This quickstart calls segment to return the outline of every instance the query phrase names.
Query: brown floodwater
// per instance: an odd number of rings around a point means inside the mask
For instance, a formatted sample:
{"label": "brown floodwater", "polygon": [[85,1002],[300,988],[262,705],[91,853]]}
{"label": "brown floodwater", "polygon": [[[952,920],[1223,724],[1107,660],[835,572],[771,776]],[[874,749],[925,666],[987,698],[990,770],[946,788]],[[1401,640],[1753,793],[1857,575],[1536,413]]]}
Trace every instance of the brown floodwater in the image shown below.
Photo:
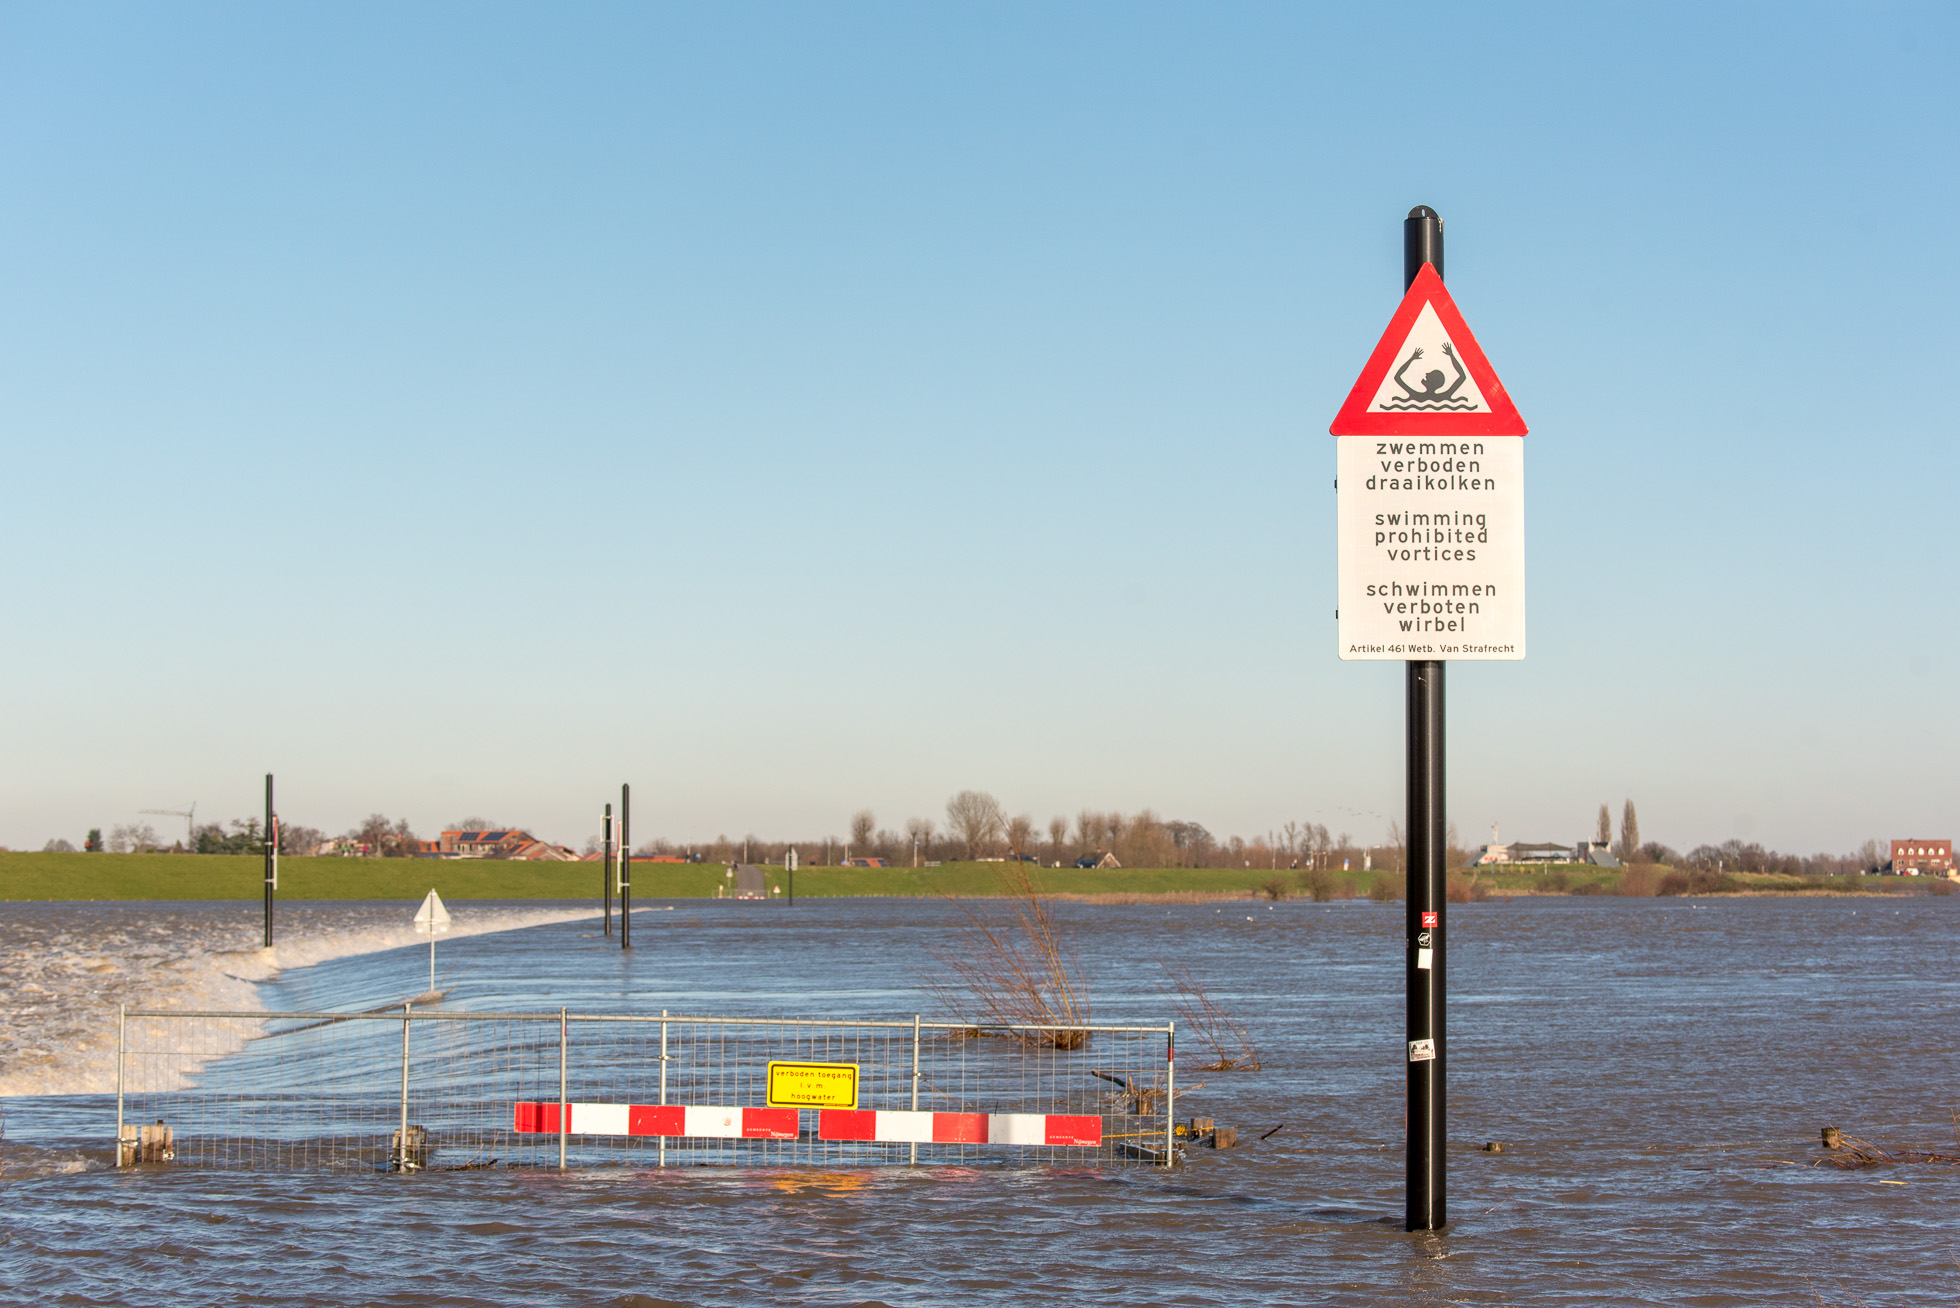
{"label": "brown floodwater", "polygon": [[[428,1173],[113,1171],[113,1099],[85,1092],[0,1098],[0,1301],[59,1304],[957,1304],[1053,1300],[1169,1304],[1953,1304],[1960,1301],[1960,1168],[1927,1164],[1844,1170],[1821,1164],[1816,1134],[1827,1123],[1883,1146],[1960,1152],[1960,981],[1951,962],[1958,898],[1647,900],[1554,898],[1451,907],[1450,1229],[1420,1236],[1402,1232],[1401,907],[1364,904],[1058,905],[1089,979],[1099,1022],[1171,1018],[1163,966],[1190,968],[1259,1040],[1263,1071],[1195,1073],[1204,1051],[1180,1039],[1180,1110],[1238,1128],[1244,1148],[1192,1151],[1183,1166],[949,1166],[842,1169],[639,1168]],[[476,935],[440,946],[450,1005],[468,1008],[902,1018],[936,1009],[925,988],[955,910],[939,901],[805,900],[795,906],[682,901],[635,915],[635,951],[622,956],[586,918]],[[115,998],[140,999],[143,973],[103,990],[101,941],[126,937],[157,953],[157,983],[220,967],[223,949],[169,954],[170,938],[253,943],[255,905],[0,905],[13,1048],[32,1052],[43,1082],[73,1032],[112,1036]],[[294,908],[294,926],[326,960],[253,983],[265,1009],[357,1011],[420,991],[427,954],[413,945],[335,958],[333,943],[406,915],[403,905]]]}

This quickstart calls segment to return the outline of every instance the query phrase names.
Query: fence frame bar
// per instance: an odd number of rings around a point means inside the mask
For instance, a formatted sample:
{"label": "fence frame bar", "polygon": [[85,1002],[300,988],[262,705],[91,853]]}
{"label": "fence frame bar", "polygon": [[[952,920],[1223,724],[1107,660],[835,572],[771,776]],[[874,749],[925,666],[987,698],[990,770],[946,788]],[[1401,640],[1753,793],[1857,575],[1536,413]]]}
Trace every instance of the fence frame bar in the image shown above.
{"label": "fence frame bar", "polygon": [[[911,1111],[918,1111],[919,1087],[920,1080],[921,1028],[920,1015],[915,1014],[913,1025],[911,1090]],[[918,1147],[915,1141],[910,1147],[910,1163],[916,1166],[918,1159]]]}
{"label": "fence frame bar", "polygon": [[1168,1168],[1175,1164],[1175,1021],[1168,1024],[1166,1035],[1166,1125],[1164,1166]]}
{"label": "fence frame bar", "polygon": [[[848,1018],[824,1019],[760,1018],[638,1014],[566,1014],[572,1022],[673,1023],[700,1025],[790,1027],[846,1027],[906,1030],[916,1025],[914,1020],[891,1021]],[[326,1021],[399,1021],[404,1016],[390,1009],[377,1012],[283,1012],[173,1009],[169,1010],[128,1010],[128,1017],[177,1019],[188,1018],[263,1021],[309,1020]],[[1173,1028],[1170,1024],[1128,1025],[1094,1023],[1030,1024],[976,1021],[916,1022],[924,1030],[1012,1032],[1077,1031],[1092,1033],[1169,1033]],[[521,1020],[546,1022],[558,1019],[559,1011],[533,1012],[506,1012],[421,1010],[412,1013],[415,1021]]]}
{"label": "fence frame bar", "polygon": [[116,1089],[117,1097],[115,1158],[118,1170],[123,1166],[124,1095],[125,1083],[124,1071],[125,1064],[127,1004],[119,1004],[117,1039]]}
{"label": "fence frame bar", "polygon": [[567,1169],[567,1143],[569,1119],[568,1102],[567,1021],[566,1009],[561,1008],[559,1014],[559,1116],[558,1165],[560,1172]]}
{"label": "fence frame bar", "polygon": [[408,1104],[410,1069],[410,1033],[412,1018],[412,1002],[405,1002],[403,1006],[402,1023],[402,1059],[399,1131],[395,1162],[396,1171],[403,1173],[407,1172],[408,1138]]}

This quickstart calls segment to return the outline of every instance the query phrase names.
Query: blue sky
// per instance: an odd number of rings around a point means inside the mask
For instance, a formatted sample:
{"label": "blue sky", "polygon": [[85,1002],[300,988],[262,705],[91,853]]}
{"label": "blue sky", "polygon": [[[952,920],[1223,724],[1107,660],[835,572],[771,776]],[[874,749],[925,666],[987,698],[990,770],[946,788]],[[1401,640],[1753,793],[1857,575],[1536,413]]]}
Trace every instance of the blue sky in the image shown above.
{"label": "blue sky", "polygon": [[1463,834],[1570,840],[1632,796],[1646,837],[1683,847],[1736,834],[1804,852],[1953,829],[1956,732],[1954,158],[1960,11],[1937,5],[1166,6],[1162,5],[0,5],[0,614],[0,842],[27,848],[196,799],[201,815],[244,816],[273,769],[289,819],[337,830],[379,809],[429,831],[474,812],[578,842],[622,779],[635,783],[636,835],[832,834],[863,806],[893,827],[974,786],[1033,816],[1139,806],[1245,835],[1302,819],[1378,839],[1401,806],[1401,668],[1336,659],[1331,418],[1400,296],[1400,217],[1423,202],[1447,219],[1449,287],[1528,421],[1530,659],[1450,670],[1450,810]]}

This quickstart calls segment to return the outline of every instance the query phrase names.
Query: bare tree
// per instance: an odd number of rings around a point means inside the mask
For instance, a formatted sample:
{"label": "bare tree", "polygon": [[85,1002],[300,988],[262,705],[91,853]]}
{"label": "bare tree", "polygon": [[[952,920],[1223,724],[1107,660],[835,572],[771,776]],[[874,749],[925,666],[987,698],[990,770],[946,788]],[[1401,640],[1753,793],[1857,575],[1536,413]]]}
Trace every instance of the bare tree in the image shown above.
{"label": "bare tree", "polygon": [[1085,853],[1101,848],[1109,836],[1107,823],[1102,814],[1083,808],[1076,817],[1076,842]]}
{"label": "bare tree", "polygon": [[153,827],[148,824],[123,824],[113,828],[107,840],[108,852],[147,852],[155,849],[159,844],[159,838]]}
{"label": "bare tree", "polygon": [[1050,820],[1048,827],[1050,850],[1050,861],[1058,864],[1061,860],[1068,829],[1068,821],[1065,817],[1057,816]]}
{"label": "bare tree", "polygon": [[1610,846],[1612,841],[1612,826],[1608,806],[1602,802],[1598,811],[1595,841],[1604,846]]}
{"label": "bare tree", "polygon": [[1036,829],[1033,819],[1027,815],[1019,815],[1007,822],[1006,833],[1010,853],[1018,856],[1026,854],[1033,842]]}
{"label": "bare tree", "polygon": [[1456,824],[1451,820],[1447,825],[1445,851],[1445,864],[1447,869],[1463,869],[1473,862],[1470,851],[1461,845]]}
{"label": "bare tree", "polygon": [[1625,801],[1621,823],[1620,848],[1621,861],[1630,863],[1637,861],[1641,846],[1638,823],[1634,803],[1630,798]]}
{"label": "bare tree", "polygon": [[1216,843],[1210,832],[1200,823],[1185,821],[1173,821],[1165,824],[1165,829],[1174,844],[1178,866],[1203,867],[1207,865]]}
{"label": "bare tree", "polygon": [[907,821],[906,834],[913,843],[917,855],[930,859],[935,826],[933,820],[921,818],[912,818]]}
{"label": "bare tree", "polygon": [[949,799],[946,806],[949,830],[964,846],[968,860],[979,858],[984,850],[1000,835],[1005,826],[1003,811],[998,801],[988,793],[966,790]]}
{"label": "bare tree", "polygon": [[871,810],[865,809],[857,812],[851,819],[849,827],[851,848],[861,856],[867,852],[873,841],[876,828],[875,816]]}
{"label": "bare tree", "polygon": [[1179,848],[1170,825],[1159,820],[1151,810],[1145,809],[1125,820],[1111,813],[1112,839],[1110,849],[1127,869],[1176,867],[1179,862]]}
{"label": "bare tree", "polygon": [[280,853],[298,856],[315,854],[327,841],[326,833],[316,828],[282,820],[278,823],[278,833]]}
{"label": "bare tree", "polygon": [[349,833],[350,837],[366,847],[368,856],[379,857],[384,855],[392,833],[393,824],[382,813],[373,813]]}

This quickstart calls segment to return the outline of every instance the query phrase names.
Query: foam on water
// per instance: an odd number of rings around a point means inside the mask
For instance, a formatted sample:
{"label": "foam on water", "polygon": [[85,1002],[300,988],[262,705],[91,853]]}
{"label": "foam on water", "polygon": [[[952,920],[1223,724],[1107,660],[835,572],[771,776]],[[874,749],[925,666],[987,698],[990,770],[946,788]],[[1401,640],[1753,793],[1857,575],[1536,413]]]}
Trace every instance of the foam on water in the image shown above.
{"label": "foam on water", "polygon": [[[0,904],[0,1097],[114,1092],[117,1007],[265,1012],[260,985],[287,970],[427,942],[411,928],[413,905],[386,903],[281,905],[274,948],[259,948],[261,921],[256,904]],[[443,940],[597,916],[588,909],[451,904],[452,923]],[[239,1023],[233,1037],[239,1044],[257,1033],[259,1023]]]}

